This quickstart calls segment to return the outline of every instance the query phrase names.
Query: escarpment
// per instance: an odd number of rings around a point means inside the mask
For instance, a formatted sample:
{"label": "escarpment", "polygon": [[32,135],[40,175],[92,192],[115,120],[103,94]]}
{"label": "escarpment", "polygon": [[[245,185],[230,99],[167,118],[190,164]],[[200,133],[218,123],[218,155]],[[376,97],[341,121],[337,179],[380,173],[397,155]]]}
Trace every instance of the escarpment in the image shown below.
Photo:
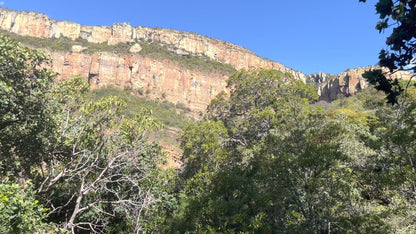
{"label": "escarpment", "polygon": [[[344,96],[354,96],[358,92],[368,87],[369,84],[363,76],[364,72],[374,69],[380,69],[380,67],[370,66],[369,67],[357,68],[349,69],[337,75],[327,74],[323,73],[319,73],[313,74],[308,76],[307,80],[315,87],[321,100],[329,102],[337,99],[340,94]],[[408,80],[411,78],[412,74],[406,71],[397,71],[393,73],[390,73],[387,68],[382,68],[383,72],[392,80],[397,79]]]}
{"label": "escarpment", "polygon": [[229,64],[237,69],[254,67],[271,68],[293,73],[296,78],[305,79],[304,74],[293,70],[273,61],[259,57],[247,49],[230,43],[197,34],[169,29],[142,27],[141,26],[135,27],[125,23],[116,23],[112,27],[106,26],[86,26],[67,21],[59,21],[50,19],[44,14],[33,12],[21,12],[0,8],[0,29],[23,36],[28,36],[40,38],[67,38],[74,40],[81,38],[93,43],[106,43],[109,45],[115,45],[119,43],[134,42],[138,40],[157,42],[170,45],[178,50],[182,50],[193,54],[206,56],[211,59],[219,61],[223,63]]}
{"label": "escarpment", "polygon": [[200,72],[182,68],[170,60],[159,61],[143,57],[137,54],[125,55],[118,55],[105,52],[89,55],[74,50],[69,53],[55,52],[51,52],[51,69],[60,74],[58,79],[68,79],[72,76],[77,75],[87,77],[92,87],[103,87],[112,85],[124,88],[130,88],[137,93],[152,99],[162,101],[166,100],[173,103],[181,103],[195,111],[201,111],[205,110],[206,106],[217,93],[225,89],[225,82],[228,76],[218,73]]}
{"label": "escarpment", "polygon": [[[0,28],[3,32],[12,33],[20,36],[44,39],[69,40],[73,41],[72,47],[66,51],[58,51],[48,48],[43,48],[51,57],[52,61],[51,66],[52,70],[58,73],[58,79],[66,79],[74,75],[79,75],[88,78],[93,87],[101,87],[109,85],[132,88],[152,99],[169,101],[175,103],[182,103],[194,111],[203,111],[213,97],[221,91],[225,90],[226,80],[231,73],[209,69],[192,69],[177,62],[171,61],[170,57],[156,59],[151,56],[141,55],[142,46],[151,45],[160,48],[176,55],[203,61],[195,64],[204,66],[211,61],[227,65],[235,69],[250,68],[272,68],[292,73],[295,78],[305,80],[305,75],[286,67],[281,64],[258,56],[246,49],[233,44],[192,33],[184,32],[168,29],[141,27],[133,27],[125,23],[115,24],[111,27],[105,26],[86,26],[71,22],[54,20],[43,14],[34,12],[21,12],[0,8]],[[126,52],[120,54],[110,51],[87,53],[81,42],[98,43],[102,48],[103,45],[116,46],[123,43],[130,47]]]}
{"label": "escarpment", "polygon": [[[226,42],[193,33],[161,28],[135,27],[125,23],[117,23],[112,26],[85,26],[73,22],[53,20],[44,14],[33,12],[17,11],[0,8],[0,32],[16,37],[23,43],[46,51],[51,57],[51,69],[59,74],[57,79],[67,79],[75,75],[80,75],[88,79],[91,85],[96,88],[112,85],[134,90],[139,94],[154,100],[183,104],[195,112],[203,112],[213,97],[220,92],[226,90],[226,81],[233,71],[240,69],[260,68],[273,69],[291,73],[295,79],[299,79],[305,82],[310,82],[316,89],[322,100],[330,101],[335,100],[338,94],[352,95],[369,85],[362,77],[362,73],[366,68],[353,69],[338,75],[331,75],[322,73],[307,75],[289,68],[277,62],[262,58],[245,48]],[[409,77],[409,74],[396,74],[397,77]]]}

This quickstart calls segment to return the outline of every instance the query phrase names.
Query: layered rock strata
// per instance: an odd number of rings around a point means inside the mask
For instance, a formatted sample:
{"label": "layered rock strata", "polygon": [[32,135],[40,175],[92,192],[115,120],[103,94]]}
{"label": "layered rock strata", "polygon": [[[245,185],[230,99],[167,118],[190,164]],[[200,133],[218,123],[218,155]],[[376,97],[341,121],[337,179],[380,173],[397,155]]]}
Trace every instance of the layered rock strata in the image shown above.
{"label": "layered rock strata", "polygon": [[217,73],[206,73],[183,69],[173,62],[167,60],[159,61],[143,57],[137,54],[125,55],[117,55],[109,53],[99,53],[91,55],[81,53],[78,48],[73,48],[72,53],[53,52],[49,52],[51,59],[51,69],[59,74],[58,79],[68,79],[72,76],[77,75],[87,77],[92,87],[104,87],[110,85],[117,86],[123,88],[130,88],[151,99],[162,101],[165,100],[175,103],[181,103],[195,111],[204,111],[207,105],[214,96],[221,91],[225,90],[227,76]]}
{"label": "layered rock strata", "polygon": [[[313,74],[308,77],[315,85],[317,89],[320,100],[323,100],[329,102],[337,99],[338,95],[341,94],[345,96],[352,96],[364,89],[368,87],[369,85],[365,78],[363,78],[362,74],[367,71],[375,69],[380,69],[380,67],[376,67],[370,66],[371,67],[348,69],[348,70],[337,75],[328,74],[324,73],[319,73]],[[387,75],[389,79],[396,79],[409,80],[412,75],[411,73],[404,71],[398,71],[393,73],[389,73],[387,68],[383,68],[383,72]]]}
{"label": "layered rock strata", "polygon": [[[230,65],[237,69],[247,68],[270,68],[292,73],[296,79],[300,79],[305,82],[312,81],[322,100],[330,101],[335,100],[340,93],[349,96],[368,86],[367,82],[362,77],[362,73],[369,68],[359,68],[350,70],[337,75],[319,73],[308,76],[302,73],[286,67],[279,63],[259,57],[249,50],[230,43],[192,33],[168,29],[141,27],[133,27],[125,23],[115,24],[111,27],[107,26],[86,26],[71,22],[53,20],[44,14],[33,12],[21,12],[0,8],[0,29],[18,35],[39,38],[67,38],[71,40],[83,39],[93,43],[106,43],[111,46],[120,43],[131,43],[130,54],[120,55],[105,52],[92,54],[83,53],[85,48],[76,44],[70,52],[57,52],[47,51],[52,58],[51,68],[59,74],[58,79],[67,79],[74,75],[80,75],[87,78],[93,87],[104,87],[108,85],[131,88],[149,98],[161,101],[165,100],[175,103],[182,103],[194,111],[204,111],[212,98],[221,91],[225,90],[227,76],[221,73],[196,71],[185,68],[172,61],[164,60],[156,60],[144,57],[138,54],[142,49],[139,44],[133,42],[150,42],[168,45],[175,53],[185,56],[190,55],[195,56],[202,55],[216,61]],[[411,74],[402,72],[393,74],[394,78],[409,78]]]}
{"label": "layered rock strata", "polygon": [[85,39],[93,43],[107,43],[112,46],[119,43],[134,42],[138,40],[146,41],[159,42],[170,45],[180,50],[186,51],[198,55],[204,55],[211,59],[219,61],[223,63],[229,64],[237,69],[256,67],[269,68],[280,70],[284,72],[291,72],[296,78],[305,80],[305,74],[295,71],[276,62],[259,57],[252,52],[242,47],[230,43],[193,33],[186,32],[168,29],[143,27],[134,27],[125,23],[116,23],[112,27],[106,26],[86,26],[67,21],[59,21],[50,19],[44,14],[33,12],[20,12],[8,9],[0,8],[0,29],[20,35],[42,38],[60,38],[64,37],[73,40],[80,38]]}

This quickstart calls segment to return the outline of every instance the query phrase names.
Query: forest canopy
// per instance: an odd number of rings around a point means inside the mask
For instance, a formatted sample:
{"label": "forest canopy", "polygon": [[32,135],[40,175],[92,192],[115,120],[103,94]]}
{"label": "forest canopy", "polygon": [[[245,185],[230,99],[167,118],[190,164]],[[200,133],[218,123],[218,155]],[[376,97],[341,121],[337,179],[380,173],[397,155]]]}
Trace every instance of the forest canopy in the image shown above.
{"label": "forest canopy", "polygon": [[[227,92],[220,93],[210,103],[203,118],[197,121],[183,121],[189,125],[175,124],[182,132],[178,140],[182,151],[180,169],[165,168],[166,154],[150,136],[154,137],[167,121],[158,119],[148,108],[136,108],[134,114],[126,110],[134,101],[128,92],[103,90],[92,92],[86,78],[78,76],[59,82],[55,81],[56,75],[47,69],[49,60],[44,53],[24,46],[5,36],[0,36],[0,233],[332,233],[408,233],[416,230],[416,90],[411,81],[399,81],[379,80],[385,75],[372,70],[372,86],[353,97],[344,97],[322,106],[314,88],[294,78],[291,74],[271,69],[253,69],[236,71],[227,81]],[[380,1],[376,6],[382,20],[377,29],[387,28],[390,19],[398,23],[389,41],[390,50],[381,53],[381,63],[392,69],[413,70],[415,1]],[[386,97],[397,106],[385,104]],[[386,95],[376,90],[387,91]]]}

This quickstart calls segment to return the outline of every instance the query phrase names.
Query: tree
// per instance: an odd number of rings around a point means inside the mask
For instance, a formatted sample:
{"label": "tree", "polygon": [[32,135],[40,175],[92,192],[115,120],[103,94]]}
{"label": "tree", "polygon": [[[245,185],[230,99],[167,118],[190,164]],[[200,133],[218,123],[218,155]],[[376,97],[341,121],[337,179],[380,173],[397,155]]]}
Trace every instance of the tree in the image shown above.
{"label": "tree", "polygon": [[59,230],[52,224],[45,223],[44,220],[47,210],[35,199],[35,192],[30,181],[28,181],[22,186],[19,184],[12,182],[11,177],[5,177],[1,179],[0,188],[0,233],[35,233],[58,232],[63,233],[64,230]]}
{"label": "tree", "polygon": [[260,69],[236,72],[228,81],[229,95],[222,93],[213,100],[208,108],[206,119],[187,128],[182,137],[183,157],[184,167],[181,175],[184,180],[184,184],[181,210],[177,213],[176,228],[181,232],[191,231],[204,232],[257,232],[261,233],[278,232],[309,232],[313,233],[350,230],[358,232],[363,232],[377,228],[379,231],[386,230],[379,218],[358,209],[362,201],[354,165],[351,161],[367,151],[365,145],[359,143],[361,137],[356,133],[360,126],[344,119],[327,118],[320,110],[320,106],[308,105],[318,98],[313,89],[292,77],[279,71]]}
{"label": "tree", "polygon": [[399,98],[399,105],[389,106],[383,106],[378,109],[375,114],[376,120],[372,124],[373,134],[372,138],[367,139],[368,145],[374,150],[375,154],[367,158],[366,167],[362,177],[362,183],[367,185],[367,190],[365,196],[370,200],[376,201],[381,204],[385,212],[385,219],[395,232],[407,233],[415,229],[416,205],[415,201],[416,191],[415,177],[416,173],[416,133],[415,129],[416,119],[416,92],[415,88],[411,87],[402,96],[406,95],[406,102],[402,102]]}
{"label": "tree", "polygon": [[154,204],[158,197],[153,191],[153,187],[157,187],[159,169],[157,165],[163,162],[163,155],[159,147],[155,144],[146,143],[146,134],[160,124],[153,119],[150,112],[145,110],[136,114],[133,119],[125,119],[121,113],[126,104],[123,100],[113,96],[107,97],[92,101],[87,101],[84,97],[88,91],[88,85],[83,77],[75,77],[57,84],[54,97],[55,101],[62,109],[59,116],[54,116],[59,127],[59,143],[47,168],[40,168],[37,190],[40,200],[50,209],[46,215],[48,219],[57,223],[62,223],[63,227],[74,232],[85,230],[92,232],[112,231],[117,232],[128,230],[138,233],[143,231],[145,212]]}
{"label": "tree", "polygon": [[153,214],[161,216],[162,210],[171,208],[163,203],[170,199],[168,185],[173,175],[168,171],[162,171],[159,167],[164,161],[164,155],[158,145],[147,140],[147,133],[160,127],[160,122],[153,118],[150,111],[142,110],[128,118],[122,114],[126,104],[123,99],[115,96],[108,96],[93,100],[89,96],[89,85],[85,79],[79,76],[57,83],[53,82],[54,74],[45,69],[48,59],[42,52],[30,49],[1,36],[0,43],[0,156],[3,169],[0,174],[0,215],[1,231],[14,233],[60,231],[45,222],[53,222],[58,226],[72,232],[130,232],[140,233],[155,229],[159,221]]}
{"label": "tree", "polygon": [[[392,72],[399,70],[412,71],[410,72],[416,73],[416,9],[416,2],[412,0],[399,0],[395,1],[391,0],[379,0],[375,7],[380,17],[380,21],[377,23],[376,28],[379,32],[383,32],[387,28],[393,27],[392,33],[387,39],[386,44],[389,48],[386,50],[381,50],[379,57],[379,66],[386,67]],[[377,69],[377,70],[367,72],[364,76],[368,79],[370,83],[375,84],[377,89],[384,91],[387,95],[388,103],[397,104],[397,97],[405,90],[399,82],[386,77],[382,70]],[[360,0],[360,2],[366,2],[366,0]],[[409,83],[405,86],[408,87]]]}
{"label": "tree", "polygon": [[149,111],[143,109],[130,119],[121,114],[126,105],[125,101],[115,96],[106,97],[96,100],[89,100],[89,86],[85,79],[79,76],[57,83],[53,82],[54,74],[46,69],[47,57],[41,52],[24,47],[5,37],[0,36],[0,157],[3,167],[0,186],[0,211],[2,226],[13,232],[39,232],[51,230],[44,222],[53,222],[61,227],[73,232],[87,231],[92,232],[145,232],[145,223],[155,223],[151,213],[157,213],[155,205],[163,203],[166,199],[161,197],[166,194],[165,183],[158,180],[171,178],[169,173],[162,172],[158,165],[163,164],[164,156],[157,144],[148,142],[146,137],[148,132],[160,127],[159,122],[153,118]]}
{"label": "tree", "polygon": [[47,99],[47,94],[53,82],[54,74],[43,67],[48,63],[48,57],[39,51],[27,48],[11,40],[4,36],[0,36],[0,158],[4,164],[6,171],[12,171],[8,169],[14,168],[14,173],[21,172],[29,173],[32,166],[37,165],[44,161],[52,142],[49,141],[47,135],[53,132],[54,124],[50,115],[51,110],[48,106]]}
{"label": "tree", "polygon": [[[368,139],[370,147],[374,148],[377,153],[366,162],[369,169],[363,178],[371,185],[366,197],[377,200],[391,212],[390,217],[386,219],[396,232],[412,232],[415,228],[415,183],[415,138],[415,92],[411,84],[416,85],[412,80],[416,74],[416,0],[379,0],[375,6],[380,19],[375,28],[381,32],[392,27],[392,32],[386,41],[388,49],[382,50],[379,55],[379,65],[388,68],[390,72],[403,71],[408,71],[412,73],[411,80],[404,82],[390,79],[380,70],[370,71],[363,75],[379,90],[384,91],[387,95],[388,102],[397,105],[389,108],[384,106],[380,107],[376,114],[376,120],[372,125],[374,139]],[[360,0],[361,3],[367,0]]]}

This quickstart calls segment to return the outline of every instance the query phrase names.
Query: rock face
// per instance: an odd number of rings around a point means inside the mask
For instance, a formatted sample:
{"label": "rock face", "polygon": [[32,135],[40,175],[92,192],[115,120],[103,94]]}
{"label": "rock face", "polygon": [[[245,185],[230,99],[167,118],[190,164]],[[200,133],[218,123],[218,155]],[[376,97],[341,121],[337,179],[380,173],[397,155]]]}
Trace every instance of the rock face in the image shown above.
{"label": "rock face", "polygon": [[[329,102],[335,100],[339,94],[347,96],[352,96],[363,89],[367,88],[369,84],[368,83],[365,78],[362,77],[362,74],[367,71],[373,69],[380,69],[380,67],[373,67],[369,67],[349,69],[346,71],[337,75],[321,73],[312,74],[307,78],[316,84],[318,93],[320,100],[328,101]],[[398,71],[390,75],[387,69],[383,68],[383,71],[388,75],[390,79],[400,79],[407,80],[413,75],[408,72],[402,71]]]}
{"label": "rock face", "polygon": [[130,87],[149,98],[157,100],[165,100],[175,103],[182,103],[194,111],[204,111],[212,98],[221,91],[225,90],[227,76],[220,73],[195,71],[184,68],[171,61],[165,60],[160,61],[137,55],[142,49],[137,42],[141,41],[161,43],[170,47],[176,53],[183,56],[194,55],[202,55],[216,61],[230,65],[237,69],[248,68],[272,68],[293,74],[295,78],[305,82],[308,80],[317,83],[317,89],[322,100],[333,101],[340,92],[346,95],[353,95],[368,85],[361,76],[364,69],[356,69],[342,73],[336,76],[320,73],[309,76],[284,66],[279,63],[259,57],[249,50],[230,43],[196,34],[168,29],[141,27],[133,27],[125,23],[116,23],[112,27],[104,26],[86,26],[67,21],[58,21],[50,19],[44,14],[32,12],[19,12],[12,10],[0,8],[0,29],[9,32],[24,36],[40,38],[67,38],[71,40],[83,39],[93,43],[106,43],[111,46],[120,43],[131,43],[130,54],[120,55],[105,52],[92,54],[82,53],[86,48],[75,44],[69,52],[55,52],[47,51],[52,58],[51,68],[59,74],[58,79],[67,79],[75,75],[80,75],[87,78],[93,87],[103,87],[109,85],[113,85],[121,87]]}
{"label": "rock face", "polygon": [[[130,49],[131,55],[118,55],[107,53],[97,53],[92,55],[81,53],[85,48],[78,46],[73,46],[71,51],[66,53],[48,51],[52,60],[51,68],[59,74],[58,79],[67,79],[74,75],[80,75],[87,78],[93,87],[102,87],[108,85],[114,85],[122,87],[131,87],[144,93],[151,99],[166,100],[175,103],[183,103],[193,111],[204,111],[212,98],[221,91],[225,90],[227,76],[215,72],[211,73],[192,71],[179,66],[167,60],[159,61],[143,57],[137,54],[142,48],[136,42]],[[176,49],[175,53],[183,55],[203,55],[213,60],[228,64],[237,69],[257,67],[272,68],[291,73],[298,79],[305,81],[306,77],[303,73],[295,71],[280,64],[260,57],[248,50],[233,44],[192,33],[184,32],[168,29],[140,27],[133,27],[125,23],[115,24],[111,27],[103,26],[86,26],[67,21],[58,21],[50,19],[44,14],[32,12],[21,12],[0,8],[0,29],[23,36],[29,36],[39,38],[67,38],[73,40],[81,38],[93,43],[106,43],[110,45],[128,42],[133,43],[138,41],[159,42]]]}
{"label": "rock face", "polygon": [[193,54],[199,54],[204,55],[211,59],[219,61],[223,63],[229,64],[237,69],[254,67],[271,68],[293,73],[296,78],[304,80],[305,76],[303,73],[297,72],[278,63],[258,56],[246,49],[230,43],[192,33],[168,29],[141,27],[133,27],[125,23],[116,23],[112,27],[100,26],[86,26],[71,22],[51,20],[44,14],[32,12],[21,12],[0,8],[0,29],[18,34],[24,36],[29,36],[41,38],[60,38],[65,37],[74,40],[78,38],[82,38],[94,43],[107,43],[110,45],[126,42],[133,42],[137,40],[150,41],[155,41],[170,45],[181,50],[187,51]]}
{"label": "rock face", "polygon": [[117,55],[109,53],[102,53],[90,55],[81,53],[77,50],[74,50],[70,53],[64,53],[50,52],[51,58],[51,67],[55,72],[59,73],[59,79],[68,79],[72,76],[77,75],[88,77],[89,83],[94,87],[104,87],[109,85],[113,85],[124,88],[130,87],[151,99],[163,101],[167,100],[174,103],[182,103],[194,111],[204,111],[207,105],[214,96],[221,91],[225,90],[227,76],[216,73],[201,73],[183,69],[175,64],[167,60],[162,62],[143,57],[139,55]]}

